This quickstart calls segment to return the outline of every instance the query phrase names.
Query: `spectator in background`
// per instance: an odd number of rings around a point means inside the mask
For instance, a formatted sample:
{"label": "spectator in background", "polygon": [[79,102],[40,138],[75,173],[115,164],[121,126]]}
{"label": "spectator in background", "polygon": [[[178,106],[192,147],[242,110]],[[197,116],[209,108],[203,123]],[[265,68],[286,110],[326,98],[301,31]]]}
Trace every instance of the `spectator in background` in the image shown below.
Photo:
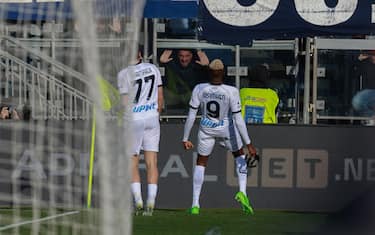
{"label": "spectator in background", "polygon": [[355,95],[352,100],[352,104],[354,109],[361,115],[372,118],[365,124],[371,125],[375,125],[375,49],[359,55],[358,60],[361,61],[358,69],[359,75],[362,79],[362,84],[359,91]]}
{"label": "spectator in background", "polygon": [[240,93],[242,108],[241,107],[243,118],[247,124],[252,123],[258,123],[273,124],[277,123],[277,109],[279,102],[279,98],[277,92],[269,88],[270,73],[268,64],[259,64],[254,66],[251,70],[249,74],[249,79],[241,85]]}
{"label": "spectator in background", "polygon": [[20,120],[20,119],[19,115],[17,111],[14,107],[5,105],[4,106],[0,106],[0,119],[4,120],[7,119]]}
{"label": "spectator in background", "polygon": [[160,57],[161,66],[164,66],[166,70],[164,86],[165,98],[167,102],[168,108],[184,109],[187,108],[191,93],[191,92],[195,85],[206,81],[208,76],[209,76],[208,69],[209,60],[206,54],[202,51],[198,50],[196,54],[198,58],[195,61],[194,51],[189,49],[180,49],[177,53],[177,58],[172,58],[172,50],[165,50]]}
{"label": "spectator in background", "polygon": [[[114,16],[112,19],[108,18],[102,18],[96,19],[96,31],[99,35],[103,36],[108,37],[121,34],[123,30],[122,28],[123,28],[121,20],[119,16]],[[77,33],[79,32],[81,27],[76,20],[72,22],[73,26],[74,32]]]}
{"label": "spectator in background", "polygon": [[258,64],[253,67],[250,71],[249,75],[247,79],[242,81],[241,84],[241,88],[245,87],[252,88],[269,88],[269,82],[270,78],[269,65],[264,63],[265,64]]}
{"label": "spectator in background", "polygon": [[112,30],[112,32],[119,34],[122,33],[122,26],[120,18],[117,16],[112,18],[112,23],[107,26]]}

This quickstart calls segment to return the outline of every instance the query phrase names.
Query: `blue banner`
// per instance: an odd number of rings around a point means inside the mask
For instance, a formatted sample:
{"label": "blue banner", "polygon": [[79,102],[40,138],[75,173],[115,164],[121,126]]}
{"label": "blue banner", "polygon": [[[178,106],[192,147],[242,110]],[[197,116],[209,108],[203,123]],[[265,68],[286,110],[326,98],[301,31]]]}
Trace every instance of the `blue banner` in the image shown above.
{"label": "blue banner", "polygon": [[196,18],[198,15],[198,0],[147,0],[144,12],[144,17],[149,18]]}
{"label": "blue banner", "polygon": [[[72,3],[70,2],[73,0],[61,0],[59,1],[53,0],[47,1],[49,0],[25,0],[21,3],[22,0],[7,0],[3,4],[4,0],[0,0],[0,16],[2,19],[13,20],[62,20],[74,18]],[[121,4],[118,0],[93,0],[95,15],[98,17],[112,17],[116,15],[120,15],[120,16],[128,14],[129,2],[131,0],[122,0]]]}
{"label": "blue banner", "polygon": [[0,0],[0,18],[7,20],[55,20],[71,18],[73,17],[72,9],[69,1],[57,2],[55,1],[45,2],[29,1],[31,2],[24,1],[24,3],[20,3],[20,1],[6,1],[5,2]]}
{"label": "blue banner", "polygon": [[375,0],[369,0],[272,0],[228,0],[224,1],[208,0],[200,0],[199,13],[200,24],[199,31],[199,39],[215,43],[249,45],[253,39],[291,39],[297,37],[328,35],[344,35],[346,36],[364,34],[368,35],[375,33]]}
{"label": "blue banner", "polygon": [[[0,0],[0,18],[10,20],[57,20],[73,18],[73,13],[71,3],[72,0],[59,0],[61,1],[52,0],[48,1],[44,0]],[[146,3],[144,11],[144,17],[149,18],[196,18],[198,14],[198,0],[146,0]],[[97,17],[111,17],[115,15],[125,16],[130,14],[129,11],[131,2],[136,0],[95,0],[95,10]]]}

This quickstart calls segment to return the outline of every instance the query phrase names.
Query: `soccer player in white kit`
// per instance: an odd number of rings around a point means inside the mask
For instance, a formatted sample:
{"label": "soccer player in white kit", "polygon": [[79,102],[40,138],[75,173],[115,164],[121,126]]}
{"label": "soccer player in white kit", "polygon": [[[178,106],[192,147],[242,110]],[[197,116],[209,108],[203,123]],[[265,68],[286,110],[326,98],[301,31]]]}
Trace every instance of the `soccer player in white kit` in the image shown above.
{"label": "soccer player in white kit", "polygon": [[202,116],[199,127],[198,138],[198,156],[193,175],[193,199],[192,206],[190,210],[190,214],[199,214],[200,210],[199,200],[200,194],[204,179],[204,173],[207,166],[208,159],[213,149],[216,140],[223,142],[226,148],[232,152],[235,160],[239,186],[239,191],[234,198],[240,202],[245,213],[249,214],[253,214],[253,210],[250,204],[246,193],[247,175],[247,164],[244,152],[242,138],[251,156],[256,157],[256,150],[252,144],[247,132],[246,125],[241,115],[241,107],[239,93],[237,88],[223,84],[224,74],[224,66],[221,60],[215,59],[209,64],[210,72],[210,83],[206,83],[198,84],[194,89],[191,96],[189,113],[185,124],[183,140],[183,145],[186,150],[193,148],[193,144],[189,139],[190,132],[197,114],[197,109],[201,109]]}
{"label": "soccer player in white kit", "polygon": [[140,50],[138,56],[138,63],[130,66],[120,71],[117,77],[119,90],[123,98],[123,102],[128,111],[125,115],[125,122],[127,122],[131,133],[125,133],[128,137],[131,136],[130,145],[130,149],[132,154],[131,167],[132,171],[131,188],[136,208],[136,215],[143,209],[143,201],[141,191],[141,183],[139,171],[139,155],[141,150],[143,150],[146,164],[147,174],[148,192],[147,205],[142,215],[151,216],[155,205],[155,200],[157,193],[157,185],[159,175],[157,165],[157,154],[159,150],[160,132],[159,116],[163,103],[163,92],[161,76],[157,67],[152,64],[143,62]]}

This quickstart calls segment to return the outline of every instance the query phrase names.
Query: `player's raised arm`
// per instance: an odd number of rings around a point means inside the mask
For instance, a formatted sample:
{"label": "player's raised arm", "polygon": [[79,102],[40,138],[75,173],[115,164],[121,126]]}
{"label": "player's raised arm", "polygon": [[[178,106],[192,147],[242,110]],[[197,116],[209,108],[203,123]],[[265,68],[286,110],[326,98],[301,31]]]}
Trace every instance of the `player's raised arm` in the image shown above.
{"label": "player's raised arm", "polygon": [[201,65],[204,66],[208,66],[209,64],[209,60],[207,56],[203,51],[199,50],[198,49],[197,54],[199,58],[200,59],[196,61],[196,63]]}
{"label": "player's raised arm", "polygon": [[160,57],[160,62],[164,64],[169,62],[174,59],[171,57],[172,53],[172,50],[164,50],[161,56]]}

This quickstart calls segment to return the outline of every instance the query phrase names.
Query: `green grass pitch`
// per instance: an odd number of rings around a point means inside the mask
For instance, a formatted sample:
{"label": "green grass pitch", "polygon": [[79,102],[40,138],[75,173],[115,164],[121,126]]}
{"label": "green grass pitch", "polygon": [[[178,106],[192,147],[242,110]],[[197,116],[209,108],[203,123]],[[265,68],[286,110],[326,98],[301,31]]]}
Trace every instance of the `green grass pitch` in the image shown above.
{"label": "green grass pitch", "polygon": [[190,215],[184,210],[156,210],[152,217],[134,216],[133,231],[134,235],[154,234],[155,235],[197,235],[201,234],[244,235],[252,234],[261,235],[296,234],[294,235],[309,234],[317,231],[327,218],[327,214],[311,213],[283,212],[279,211],[257,210],[254,215],[245,215],[239,208],[225,209],[206,209],[202,208],[200,215]]}
{"label": "green grass pitch", "polygon": [[[240,208],[222,209],[210,209],[202,208],[200,215],[189,215],[186,210],[178,209],[174,210],[168,209],[157,209],[151,217],[138,215],[133,217],[133,234],[136,235],[205,235],[248,235],[252,234],[261,235],[291,235],[313,234],[319,230],[320,226],[325,223],[328,215],[321,213],[307,213],[261,210],[256,210],[255,215],[245,215]],[[99,210],[81,210],[71,214],[69,211],[61,210],[56,211],[64,216],[51,219],[34,222],[38,224],[39,234],[49,234],[52,228],[56,234],[99,234],[99,229],[96,222],[99,216]],[[18,234],[31,234],[32,227],[31,222],[8,228],[13,222],[12,218],[15,212],[10,209],[0,209],[0,234],[13,234],[17,230]],[[20,218],[19,222],[28,221],[32,221],[32,209],[28,208],[18,210]],[[40,218],[48,218],[50,215],[47,210],[42,210]]]}

